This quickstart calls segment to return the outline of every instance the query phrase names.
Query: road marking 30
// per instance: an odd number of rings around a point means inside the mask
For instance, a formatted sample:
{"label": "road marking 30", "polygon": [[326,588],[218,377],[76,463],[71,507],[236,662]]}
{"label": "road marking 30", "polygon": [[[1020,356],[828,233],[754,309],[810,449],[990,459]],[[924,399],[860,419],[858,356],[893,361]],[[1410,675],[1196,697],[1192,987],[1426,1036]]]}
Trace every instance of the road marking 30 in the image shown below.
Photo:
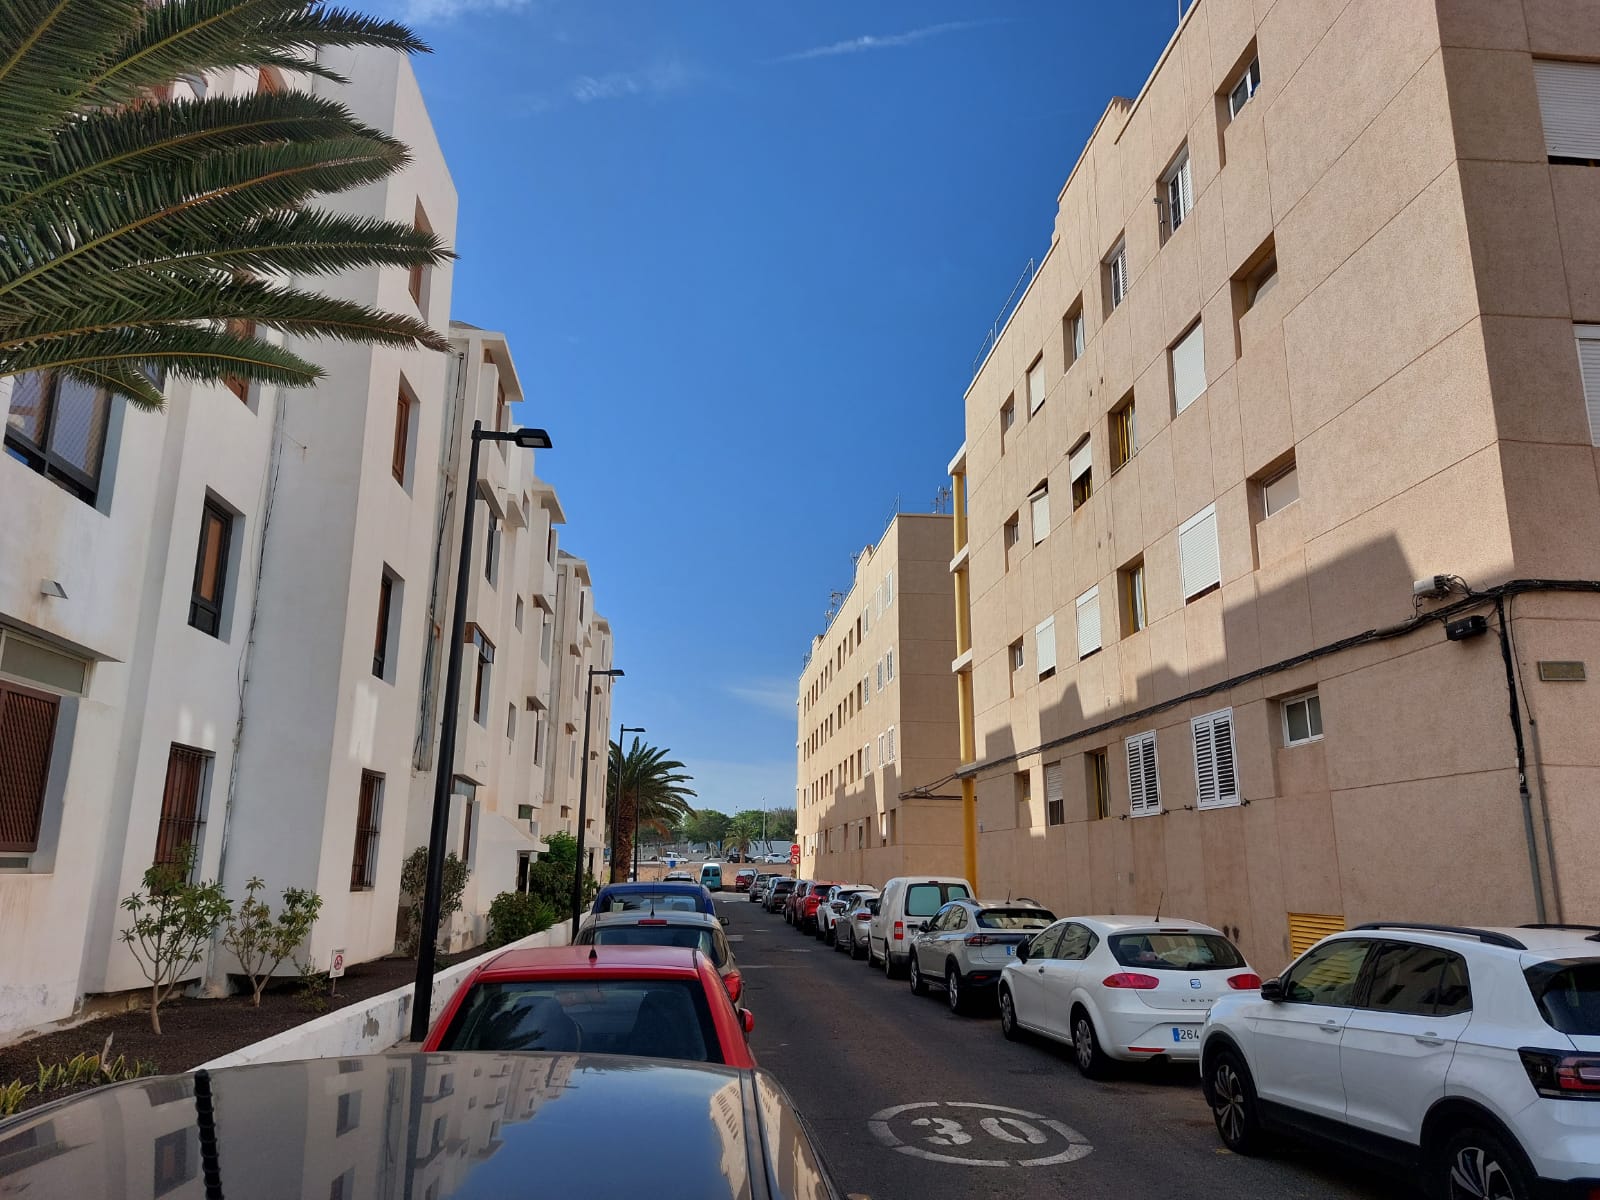
{"label": "road marking 30", "polygon": [[[1019,1109],[973,1102],[932,1101],[910,1103],[883,1109],[869,1118],[868,1129],[882,1145],[904,1154],[936,1162],[975,1167],[1035,1167],[1071,1163],[1092,1153],[1092,1146],[1082,1134],[1053,1118]],[[960,1148],[964,1154],[940,1152]],[[966,1123],[975,1119],[975,1128]]]}

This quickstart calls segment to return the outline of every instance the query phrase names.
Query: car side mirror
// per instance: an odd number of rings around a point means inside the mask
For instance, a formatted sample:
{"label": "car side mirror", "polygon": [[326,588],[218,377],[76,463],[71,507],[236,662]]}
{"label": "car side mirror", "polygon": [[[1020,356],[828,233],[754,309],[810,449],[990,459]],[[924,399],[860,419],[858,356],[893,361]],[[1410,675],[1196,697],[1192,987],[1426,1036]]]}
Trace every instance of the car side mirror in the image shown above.
{"label": "car side mirror", "polygon": [[1031,942],[1025,941],[1018,945],[1015,957],[1020,962],[1024,962],[1028,961]]}
{"label": "car side mirror", "polygon": [[720,924],[725,927],[729,924],[729,918],[726,916],[720,916],[719,919]]}
{"label": "car side mirror", "polygon": [[928,921],[925,920],[919,923],[918,928],[919,932],[925,932],[929,931],[930,926]]}
{"label": "car side mirror", "polygon": [[1260,994],[1263,999],[1273,1002],[1283,1002],[1287,997],[1286,990],[1282,980],[1278,978],[1265,980],[1260,987]]}

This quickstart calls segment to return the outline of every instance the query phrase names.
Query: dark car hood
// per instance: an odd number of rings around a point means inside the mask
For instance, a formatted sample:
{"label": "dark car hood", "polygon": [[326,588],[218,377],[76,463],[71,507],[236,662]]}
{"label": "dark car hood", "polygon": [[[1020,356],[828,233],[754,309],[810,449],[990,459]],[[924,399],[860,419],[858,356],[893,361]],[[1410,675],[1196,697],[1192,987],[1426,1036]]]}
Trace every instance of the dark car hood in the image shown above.
{"label": "dark car hood", "polygon": [[819,1164],[810,1169],[793,1144],[806,1136],[787,1099],[768,1076],[736,1068],[592,1055],[452,1053],[387,1055],[273,1064],[135,1081],[82,1094],[0,1124],[0,1180],[31,1198],[174,1195],[242,1200],[337,1196],[344,1200],[413,1200],[526,1195],[675,1200],[762,1200],[766,1197],[822,1200],[835,1195]]}

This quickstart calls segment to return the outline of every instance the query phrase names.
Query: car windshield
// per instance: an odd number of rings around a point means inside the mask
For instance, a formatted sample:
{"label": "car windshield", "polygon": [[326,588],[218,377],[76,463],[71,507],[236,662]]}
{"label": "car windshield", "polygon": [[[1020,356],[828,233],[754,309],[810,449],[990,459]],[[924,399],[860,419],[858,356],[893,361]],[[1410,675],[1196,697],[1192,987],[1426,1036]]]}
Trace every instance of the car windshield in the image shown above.
{"label": "car windshield", "polygon": [[1190,971],[1239,968],[1245,965],[1245,961],[1229,940],[1219,934],[1150,932],[1112,935],[1109,940],[1110,949],[1117,962],[1123,966],[1160,970],[1164,969]]}
{"label": "car windshield", "polygon": [[665,946],[699,950],[707,956],[719,970],[724,964],[722,947],[711,929],[705,926],[658,924],[631,924],[627,925],[609,925],[586,931],[580,938],[580,944],[643,946]]}
{"label": "car windshield", "polygon": [[996,908],[979,911],[977,918],[978,927],[1005,930],[1033,930],[1042,929],[1055,921],[1054,915],[1046,910],[1034,908]]}
{"label": "car windshield", "polygon": [[1568,1035],[1600,1036],[1600,959],[1547,961],[1525,969],[1525,976],[1542,1017],[1555,1030]]}
{"label": "car windshield", "polygon": [[487,982],[471,988],[441,1041],[440,1050],[550,1051],[619,1054],[703,1062],[724,1062],[708,1003],[697,980],[683,979],[588,979]]}
{"label": "car windshield", "polygon": [[925,917],[933,915],[947,900],[969,898],[969,893],[963,884],[918,883],[908,886],[906,898],[906,912],[908,916]]}

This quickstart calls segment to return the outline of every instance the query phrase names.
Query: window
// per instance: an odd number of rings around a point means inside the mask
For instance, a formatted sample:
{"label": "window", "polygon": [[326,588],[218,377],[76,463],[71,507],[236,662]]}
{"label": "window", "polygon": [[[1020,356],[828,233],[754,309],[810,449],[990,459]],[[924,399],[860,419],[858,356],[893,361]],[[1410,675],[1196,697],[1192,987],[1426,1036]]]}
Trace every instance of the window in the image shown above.
{"label": "window", "polygon": [[495,427],[497,431],[506,431],[510,426],[509,402],[505,389],[503,379],[496,377],[496,422]]}
{"label": "window", "polygon": [[1033,545],[1039,545],[1049,533],[1050,524],[1048,480],[1041,480],[1029,497],[1031,526]]}
{"label": "window", "polygon": [[1000,411],[1001,451],[1002,455],[1005,453],[1007,445],[1007,435],[1014,425],[1015,421],[1015,403],[1014,396],[1008,397]]}
{"label": "window", "polygon": [[1375,952],[1362,1007],[1370,1010],[1429,1017],[1461,1014],[1471,1010],[1470,989],[1465,961],[1456,953],[1436,947],[1418,944],[1380,943]]}
{"label": "window", "polygon": [[1236,117],[1245,104],[1251,99],[1259,87],[1261,80],[1259,58],[1253,58],[1228,90],[1228,111],[1230,120]]}
{"label": "window", "polygon": [[[1021,771],[1013,774],[1014,797],[1018,810],[1027,810],[1031,805],[1031,771]],[[1019,826],[1024,826],[1032,823],[1026,811],[1020,811],[1016,819]]]}
{"label": "window", "polygon": [[1550,161],[1600,165],[1600,64],[1556,61],[1534,61],[1534,71],[1548,155]]}
{"label": "window", "polygon": [[233,516],[215,500],[208,498],[204,503],[189,619],[190,625],[213,637],[220,637]]}
{"label": "window", "polygon": [[199,1169],[198,1130],[194,1128],[182,1128],[158,1137],[154,1140],[152,1196],[160,1197],[196,1177]]}
{"label": "window", "polygon": [[1285,976],[1285,999],[1291,1002],[1344,1007],[1353,1005],[1356,984],[1371,943],[1368,939],[1349,938],[1327,943],[1309,952],[1291,967]]}
{"label": "window", "polygon": [[403,487],[407,487],[408,466],[410,454],[412,404],[405,390],[401,388],[397,395],[396,419],[392,457],[392,473],[396,482]]}
{"label": "window", "polygon": [[1109,757],[1106,749],[1085,751],[1085,777],[1088,820],[1107,819],[1110,809]]}
{"label": "window", "polygon": [[[1013,513],[1004,525],[1003,540],[1007,571],[1013,564],[1013,551],[1020,541],[1020,513]],[[1596,403],[1600,406],[1600,374],[1596,375]]]}
{"label": "window", "polygon": [[1130,815],[1137,817],[1161,812],[1161,803],[1156,738],[1154,730],[1126,738],[1126,746],[1130,795]]}
{"label": "window", "polygon": [[1099,938],[1093,931],[1082,925],[1074,922],[1066,925],[1063,929],[1060,941],[1055,951],[1054,958],[1064,961],[1082,961],[1088,958],[1098,944]]}
{"label": "window", "polygon": [[1202,324],[1197,321],[1191,328],[1169,351],[1169,357],[1175,412],[1180,414],[1206,390]]}
{"label": "window", "polygon": [[60,700],[55,696],[0,679],[0,852],[31,853],[37,850]]}
{"label": "window", "polygon": [[885,658],[885,682],[892,682],[894,677],[894,652],[892,647],[886,651]]}
{"label": "window", "polygon": [[[255,321],[240,319],[230,319],[224,322],[224,331],[236,338],[249,339],[256,337],[257,328]],[[234,375],[225,375],[223,380],[224,386],[242,402],[249,404],[251,381],[246,377]]]}
{"label": "window", "polygon": [[15,377],[4,438],[6,452],[92,506],[97,500],[111,401],[109,394],[51,372],[31,372]]}
{"label": "window", "polygon": [[1591,444],[1600,447],[1600,325],[1576,325],[1576,334],[1580,372],[1591,434]]}
{"label": "window", "polygon": [[272,95],[285,93],[286,87],[281,72],[271,67],[262,67],[258,69],[257,86],[257,93]]}
{"label": "window", "polygon": [[392,669],[395,661],[393,651],[398,622],[393,620],[399,586],[396,578],[386,566],[381,571],[372,673],[376,677],[389,682],[393,681]]}
{"label": "window", "polygon": [[384,778],[381,774],[363,770],[361,777],[354,845],[351,880],[351,891],[366,890],[374,887]]}
{"label": "window", "polygon": [[1009,659],[1011,670],[1016,671],[1021,670],[1024,664],[1024,644],[1022,639],[1018,639],[1009,646]]}
{"label": "window", "polygon": [[[464,863],[471,864],[472,835],[476,803],[471,797],[464,799],[463,810],[463,833],[460,857]],[[592,828],[592,822],[586,822],[587,826]]]}
{"label": "window", "polygon": [[1146,628],[1148,622],[1145,591],[1145,568],[1142,558],[1132,563],[1121,571],[1119,582],[1124,636],[1129,636]]}
{"label": "window", "polygon": [[1063,319],[1064,369],[1069,369],[1085,353],[1085,327],[1082,300],[1080,296],[1072,308]]}
{"label": "window", "polygon": [[355,1194],[354,1185],[355,1173],[354,1168],[350,1168],[332,1180],[330,1185],[329,1200],[354,1200]]}
{"label": "window", "polygon": [[894,594],[894,583],[893,572],[891,571],[886,573],[883,585],[883,607],[885,610],[892,606]]}
{"label": "window", "polygon": [[875,665],[875,674],[877,691],[881,693],[884,686],[884,661],[880,658]]}
{"label": "window", "polygon": [[1030,415],[1036,412],[1046,400],[1046,390],[1043,375],[1043,359],[1041,355],[1029,366],[1026,377],[1026,385]]}
{"label": "window", "polygon": [[[500,538],[499,520],[492,512],[487,520],[486,533],[484,567],[485,579],[493,586],[497,585]],[[580,599],[580,624],[582,620]]]}
{"label": "window", "polygon": [[508,704],[508,716],[506,726],[506,738],[509,740],[515,738],[516,729],[517,709],[515,704]]}
{"label": "window", "polygon": [[1181,584],[1185,601],[1193,599],[1220,585],[1220,562],[1215,511],[1215,506],[1211,505],[1184,522],[1179,528],[1179,551]]}
{"label": "window", "polygon": [[1085,658],[1099,651],[1102,647],[1100,611],[1098,585],[1078,596],[1075,603],[1078,652],[1079,659]]}
{"label": "window", "polygon": [[1039,678],[1043,679],[1055,674],[1056,666],[1056,653],[1054,619],[1052,615],[1036,627],[1036,658]]}
{"label": "window", "polygon": [[897,757],[896,746],[896,731],[894,726],[890,726],[886,734],[887,762],[895,762]]}
{"label": "window", "polygon": [[1137,441],[1134,398],[1131,392],[1109,415],[1108,424],[1110,437],[1112,472],[1114,473],[1127,463],[1137,451]]}
{"label": "window", "polygon": [[1299,745],[1322,739],[1323,733],[1319,694],[1313,691],[1280,701],[1282,715],[1284,743],[1286,747]]}
{"label": "window", "polygon": [[1263,481],[1260,486],[1261,491],[1263,512],[1265,516],[1271,516],[1299,500],[1298,480],[1295,464],[1291,463]]}
{"label": "window", "polygon": [[1248,270],[1243,279],[1242,311],[1248,312],[1257,302],[1266,296],[1276,284],[1278,271],[1274,252],[1270,251],[1265,259]]}
{"label": "window", "polygon": [[1192,210],[1194,203],[1191,166],[1187,145],[1179,153],[1173,164],[1162,177],[1161,199],[1163,211],[1162,236],[1163,243],[1180,226]]}
{"label": "window", "polygon": [[1010,693],[1012,697],[1019,695],[1023,687],[1019,684],[1020,674],[1025,664],[1024,641],[1020,638],[1008,646],[1008,658],[1010,681]]}
{"label": "window", "polygon": [[[474,688],[474,718],[478,724],[487,727],[488,708],[490,699],[492,667],[495,655],[494,644],[487,639],[479,628],[474,625],[468,628],[468,639],[476,648],[477,652]],[[575,673],[575,682],[579,678]]]}
{"label": "window", "polygon": [[1232,709],[1228,708],[1194,718],[1191,722],[1195,761],[1198,807],[1202,809],[1235,806],[1241,801],[1238,786]]}
{"label": "window", "polygon": [[864,708],[870,701],[872,692],[871,683],[871,675],[863,677],[861,687],[862,691],[861,698],[861,704]]}
{"label": "window", "polygon": [[[408,290],[419,311],[426,317],[429,268],[422,264],[415,264],[409,268]],[[419,200],[415,204],[414,227],[419,233],[432,233],[431,226]]]}
{"label": "window", "polygon": [[1063,768],[1062,762],[1048,763],[1045,768],[1046,824],[1050,826],[1064,825]]}
{"label": "window", "polygon": [[535,765],[543,765],[545,758],[547,719],[545,714],[541,712],[536,716],[535,721],[533,760]]}
{"label": "window", "polygon": [[191,866],[197,871],[204,820],[204,804],[213,756],[205,751],[174,744],[170,748],[153,864],[159,866],[182,866],[192,851],[196,861]]}
{"label": "window", "polygon": [[1086,434],[1069,455],[1069,476],[1071,480],[1073,511],[1079,508],[1092,496],[1092,450],[1090,436]]}
{"label": "window", "polygon": [[1113,311],[1122,304],[1128,292],[1129,282],[1125,240],[1119,239],[1116,245],[1103,262],[1106,282],[1106,291],[1108,300],[1107,311]]}
{"label": "window", "polygon": [[361,1094],[358,1090],[339,1094],[337,1103],[336,1136],[344,1134],[359,1127],[360,1122]]}
{"label": "window", "polygon": [[514,625],[516,630],[520,632],[523,628],[524,614],[524,602],[519,595],[515,600],[514,615]]}

